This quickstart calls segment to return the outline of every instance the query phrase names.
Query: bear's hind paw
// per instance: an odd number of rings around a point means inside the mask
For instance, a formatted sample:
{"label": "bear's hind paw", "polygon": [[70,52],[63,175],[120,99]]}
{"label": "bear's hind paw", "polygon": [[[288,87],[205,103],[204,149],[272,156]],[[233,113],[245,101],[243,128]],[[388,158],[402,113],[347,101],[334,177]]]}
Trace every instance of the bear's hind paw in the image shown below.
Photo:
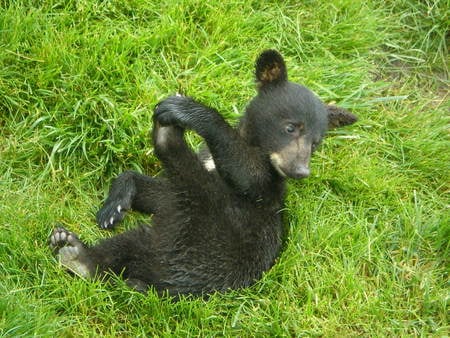
{"label": "bear's hind paw", "polygon": [[88,259],[85,246],[78,238],[75,234],[61,227],[55,228],[50,238],[50,247],[55,251],[59,261],[62,265],[77,275],[86,278],[92,277],[92,272],[90,266],[86,263]]}

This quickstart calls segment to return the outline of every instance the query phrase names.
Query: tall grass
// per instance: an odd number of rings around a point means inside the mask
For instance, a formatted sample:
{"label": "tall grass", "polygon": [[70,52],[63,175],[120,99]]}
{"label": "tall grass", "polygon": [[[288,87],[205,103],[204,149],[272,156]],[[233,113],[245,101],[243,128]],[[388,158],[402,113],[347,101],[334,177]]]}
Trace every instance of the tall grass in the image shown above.
{"label": "tall grass", "polygon": [[[444,336],[448,334],[449,211],[448,58],[449,5],[447,1],[352,1],[348,0],[263,2],[241,1],[65,1],[0,1],[0,297],[0,333],[5,336],[345,336]],[[151,292],[145,296],[128,289],[119,279],[111,286],[71,277],[59,268],[47,247],[47,238],[55,223],[60,221],[90,243],[109,235],[95,227],[93,217],[114,175],[129,168],[153,175],[161,171],[148,139],[153,106],[161,99],[177,91],[191,95],[220,110],[232,124],[254,93],[253,64],[255,56],[264,48],[277,48],[286,56],[290,79],[306,84],[328,102],[334,102],[352,110],[360,119],[357,125],[331,133],[312,161],[313,176],[305,180],[290,182],[286,208],[289,233],[284,250],[276,265],[254,287],[212,296],[209,300],[187,299],[174,303]],[[146,218],[130,214],[119,232]],[[195,147],[200,138],[190,134],[189,141]]]}

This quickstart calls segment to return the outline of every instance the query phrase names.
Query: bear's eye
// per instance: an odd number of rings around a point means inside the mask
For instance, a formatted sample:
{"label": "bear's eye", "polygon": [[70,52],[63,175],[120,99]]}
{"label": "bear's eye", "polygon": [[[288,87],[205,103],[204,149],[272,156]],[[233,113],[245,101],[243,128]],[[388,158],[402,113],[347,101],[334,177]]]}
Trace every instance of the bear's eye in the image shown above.
{"label": "bear's eye", "polygon": [[295,125],[291,123],[287,124],[285,127],[285,131],[290,134],[294,133],[296,130],[297,129]]}
{"label": "bear's eye", "polygon": [[285,126],[285,132],[289,134],[294,134],[294,133],[298,134],[302,132],[304,128],[304,124],[302,123],[287,123]]}

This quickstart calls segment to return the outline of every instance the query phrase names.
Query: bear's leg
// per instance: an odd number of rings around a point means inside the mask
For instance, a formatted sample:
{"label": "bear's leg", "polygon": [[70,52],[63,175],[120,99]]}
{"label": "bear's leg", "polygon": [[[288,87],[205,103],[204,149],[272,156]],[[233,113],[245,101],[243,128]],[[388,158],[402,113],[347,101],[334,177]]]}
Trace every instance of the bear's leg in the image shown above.
{"label": "bear's leg", "polygon": [[177,126],[163,126],[154,119],[153,131],[152,134],[155,153],[163,164],[164,169],[168,177],[176,179],[176,184],[179,186],[187,185],[188,186],[192,185],[195,178],[205,179],[207,172],[196,154],[189,148],[184,139],[184,129]]}
{"label": "bear's leg", "polygon": [[107,272],[111,272],[124,277],[128,285],[138,291],[143,292],[147,291],[151,274],[151,269],[154,264],[151,264],[150,246],[151,230],[147,227],[142,227],[131,230],[117,236],[105,239],[93,246],[87,246],[73,233],[61,227],[55,228],[50,237],[50,246],[53,250],[62,266],[77,275],[89,279],[98,277],[103,278]]}
{"label": "bear's leg", "polygon": [[124,217],[127,210],[131,209],[148,214],[156,213],[160,204],[159,202],[162,195],[170,192],[170,184],[165,178],[154,178],[132,171],[126,171],[118,176],[113,182],[107,198],[102,207],[97,213],[96,217],[98,225],[102,228],[111,228],[121,221]]}
{"label": "bear's leg", "polygon": [[184,96],[172,96],[162,101],[156,106],[153,120],[164,128],[183,128],[193,130],[203,137],[211,153],[216,171],[228,185],[233,187],[233,191],[258,199],[266,193],[265,189],[273,189],[269,184],[271,171],[270,162],[266,160],[263,153],[257,148],[249,145],[245,139],[223,119],[221,115],[215,110]]}
{"label": "bear's leg", "polygon": [[[170,196],[172,193],[172,184],[168,179],[159,177],[157,178],[149,177],[133,171],[126,171],[118,176],[113,182],[107,198],[102,207],[97,213],[96,217],[98,225],[102,228],[112,228],[124,218],[126,211],[132,209],[144,213],[153,214],[158,213],[160,207],[164,205],[166,200],[171,200]],[[168,177],[174,177],[178,186],[188,186],[192,185],[192,178],[198,177],[203,178],[202,173],[206,171],[196,155],[186,144],[183,137],[184,129],[174,126],[161,126],[155,121],[152,135],[156,154],[162,162]]]}

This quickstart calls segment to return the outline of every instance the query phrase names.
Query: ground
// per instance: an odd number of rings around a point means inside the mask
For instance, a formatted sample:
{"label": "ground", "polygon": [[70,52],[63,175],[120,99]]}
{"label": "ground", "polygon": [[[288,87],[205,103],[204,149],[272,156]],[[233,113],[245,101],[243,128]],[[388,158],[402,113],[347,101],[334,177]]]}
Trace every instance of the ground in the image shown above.
{"label": "ground", "polygon": [[[203,2],[188,0],[183,2],[81,1],[66,3],[18,1],[3,6],[0,16],[0,201],[0,333],[6,336],[155,336],[253,336],[399,336],[448,334],[448,241],[450,237],[448,203],[449,151],[448,126],[448,7],[445,1],[396,0],[388,2],[371,1],[287,2],[272,4],[264,2]],[[186,299],[175,303],[152,292],[145,296],[129,289],[119,278],[109,286],[70,276],[57,267],[46,242],[57,221],[89,243],[111,234],[96,228],[94,218],[112,178],[128,168],[154,175],[161,170],[149,144],[152,107],[161,99],[176,92],[191,95],[223,112],[231,123],[237,123],[237,113],[254,93],[253,63],[257,54],[268,48],[278,48],[287,59],[290,79],[308,86],[327,102],[334,102],[353,111],[360,119],[357,125],[333,132],[313,157],[311,178],[290,182],[287,206],[288,242],[276,265],[252,288],[212,296],[208,301]],[[134,213],[117,229],[118,233],[144,219]],[[200,144],[198,136],[190,134],[188,140],[195,148]]]}

